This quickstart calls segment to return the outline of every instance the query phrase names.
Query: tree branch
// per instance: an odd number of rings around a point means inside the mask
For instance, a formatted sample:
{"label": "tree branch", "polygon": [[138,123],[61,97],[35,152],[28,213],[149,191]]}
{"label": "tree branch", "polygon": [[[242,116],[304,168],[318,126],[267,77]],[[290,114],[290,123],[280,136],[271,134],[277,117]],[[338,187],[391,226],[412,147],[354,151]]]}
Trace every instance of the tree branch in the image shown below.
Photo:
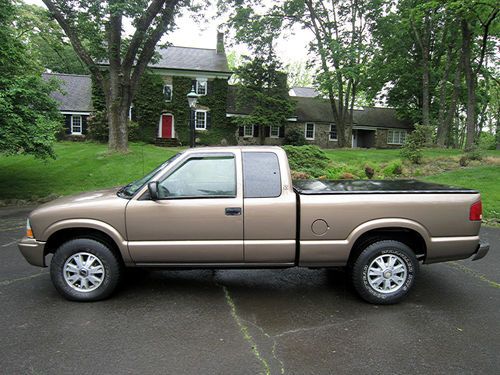
{"label": "tree branch", "polygon": [[128,48],[125,56],[123,59],[123,70],[125,75],[128,75],[133,65],[138,51],[151,24],[162,8],[165,3],[165,0],[153,0],[145,12],[137,22],[136,30],[133,35]]}
{"label": "tree branch", "polygon": [[163,35],[167,30],[173,19],[174,15],[174,9],[179,1],[180,0],[171,0],[165,3],[165,7],[163,14],[156,27],[145,42],[136,64],[130,80],[130,89],[133,97],[137,87],[139,80],[151,59],[155,51],[155,47]]}
{"label": "tree branch", "polygon": [[103,79],[102,73],[97,65],[83,45],[77,34],[71,25],[67,21],[64,15],[61,11],[55,4],[52,0],[42,0],[47,7],[49,11],[59,24],[64,31],[66,35],[69,39],[75,51],[83,62],[86,64],[92,74],[99,80]]}

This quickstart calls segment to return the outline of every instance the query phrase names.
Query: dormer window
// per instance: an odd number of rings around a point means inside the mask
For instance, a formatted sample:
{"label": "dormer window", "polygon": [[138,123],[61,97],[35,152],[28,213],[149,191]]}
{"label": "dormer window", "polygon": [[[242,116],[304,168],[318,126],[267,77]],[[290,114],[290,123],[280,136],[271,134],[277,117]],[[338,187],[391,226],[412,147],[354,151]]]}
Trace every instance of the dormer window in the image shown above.
{"label": "dormer window", "polygon": [[196,93],[199,95],[206,95],[207,93],[207,79],[205,78],[197,78],[196,81]]}

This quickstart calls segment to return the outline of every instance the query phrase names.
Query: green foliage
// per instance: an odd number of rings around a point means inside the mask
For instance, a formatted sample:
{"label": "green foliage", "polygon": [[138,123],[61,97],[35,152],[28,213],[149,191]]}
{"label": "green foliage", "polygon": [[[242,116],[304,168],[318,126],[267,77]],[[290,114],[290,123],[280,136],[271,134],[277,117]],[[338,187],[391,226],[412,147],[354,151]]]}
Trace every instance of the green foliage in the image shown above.
{"label": "green foliage", "polygon": [[399,176],[403,173],[403,169],[402,164],[400,161],[393,161],[383,169],[383,173],[384,177],[394,177]]}
{"label": "green foliage", "polygon": [[96,83],[94,79],[92,81],[92,104],[94,110],[92,114],[88,119],[87,137],[88,139],[100,142],[107,142],[109,134],[106,110],[106,107],[104,94],[100,85]]}
{"label": "green foliage", "polygon": [[77,74],[89,74],[87,67],[81,61],[70,44],[61,28],[45,8],[19,1],[15,1],[16,15],[15,19],[16,31],[19,38],[28,48],[32,57],[38,61],[44,68],[53,72]]}
{"label": "green foliage", "polygon": [[[483,132],[480,134],[479,141],[479,148],[483,150],[495,150],[497,145],[497,140],[495,135],[487,132]],[[500,126],[500,123],[499,125],[496,126]]]}
{"label": "green foliage", "polygon": [[311,145],[305,145],[303,146],[283,146],[283,148],[287,153],[290,169],[296,171],[304,172],[314,177],[319,177],[326,174],[326,168],[329,162],[329,158],[321,148]]}
{"label": "green foliage", "polygon": [[[146,71],[141,79],[140,83],[133,102],[135,117],[137,124],[136,139],[151,143],[156,139],[159,121],[162,110],[166,105],[163,94],[163,87],[164,83],[161,76],[150,71]],[[133,139],[129,134],[129,140]]]}
{"label": "green foliage", "polygon": [[252,60],[246,59],[245,63],[237,69],[237,74],[239,79],[237,100],[236,104],[237,108],[245,108],[249,110],[248,116],[238,117],[235,120],[237,124],[241,126],[248,125],[258,125],[260,128],[260,138],[262,144],[264,139],[264,127],[276,125],[281,126],[286,124],[287,120],[293,113],[294,103],[288,95],[288,88],[286,80],[286,74],[280,71],[281,65],[276,59],[275,55],[272,53],[266,57],[256,57]]}
{"label": "green foliage", "polygon": [[415,164],[420,164],[422,160],[423,154],[423,149],[429,141],[430,135],[432,132],[432,128],[425,126],[417,124],[415,126],[415,130],[408,134],[406,138],[405,142],[401,149],[400,153],[403,158],[406,159]]}
{"label": "green foliage", "polygon": [[20,153],[31,154],[41,158],[55,157],[52,146],[56,133],[61,127],[61,117],[57,109],[57,104],[49,95],[52,91],[56,90],[58,86],[56,82],[45,82],[41,77],[41,69],[31,57],[28,49],[19,39],[13,26],[15,9],[9,0],[0,0],[0,72],[0,152],[9,155]]}
{"label": "green foliage", "polygon": [[284,142],[287,145],[297,146],[301,146],[306,145],[306,141],[302,130],[298,128],[290,128],[292,129],[287,130],[285,135]]}

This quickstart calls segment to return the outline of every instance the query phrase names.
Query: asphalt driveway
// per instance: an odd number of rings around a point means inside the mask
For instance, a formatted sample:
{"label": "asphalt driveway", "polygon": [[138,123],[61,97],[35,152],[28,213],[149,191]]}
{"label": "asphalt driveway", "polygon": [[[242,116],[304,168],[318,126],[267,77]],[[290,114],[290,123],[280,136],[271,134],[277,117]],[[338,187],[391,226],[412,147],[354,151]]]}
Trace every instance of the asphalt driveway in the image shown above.
{"label": "asphalt driveway", "polygon": [[374,374],[382,373],[405,374],[495,374],[500,366],[500,229],[484,228],[481,235],[493,245],[487,257],[477,262],[465,261],[423,266],[417,285],[409,299],[396,306],[374,306],[363,302],[354,294],[342,271],[298,269],[280,270],[171,271],[132,272],[114,298],[98,303],[74,303],[62,299],[53,288],[47,270],[30,266],[21,256],[15,242],[23,233],[28,208],[0,208],[0,373],[9,374],[310,374]]}

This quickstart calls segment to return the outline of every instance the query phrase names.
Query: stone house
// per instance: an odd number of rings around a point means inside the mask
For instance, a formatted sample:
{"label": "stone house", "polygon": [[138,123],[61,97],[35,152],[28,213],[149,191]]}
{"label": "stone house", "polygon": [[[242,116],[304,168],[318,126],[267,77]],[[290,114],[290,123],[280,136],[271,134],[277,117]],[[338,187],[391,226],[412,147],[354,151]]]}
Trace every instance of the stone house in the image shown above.
{"label": "stone house", "polygon": [[[158,50],[159,58],[149,66],[149,71],[161,77],[161,84],[154,89],[154,95],[160,96],[160,103],[153,117],[148,119],[146,125],[152,127],[152,134],[149,140],[163,146],[188,145],[190,123],[194,122],[197,143],[205,145],[236,144],[259,144],[258,125],[238,127],[230,118],[248,115],[252,103],[247,103],[246,108],[236,108],[237,87],[227,84],[231,75],[224,50],[223,33],[217,33],[216,49],[194,48],[169,46]],[[282,145],[288,130],[296,128],[302,131],[307,142],[325,148],[337,147],[336,129],[330,105],[313,87],[293,87],[290,91],[291,99],[295,101],[295,113],[289,118],[284,126],[272,126],[265,129],[265,144]],[[398,119],[394,109],[371,107],[355,109],[352,131],[352,147],[375,148],[391,148],[400,147],[412,126],[410,122]],[[92,98],[92,82],[90,76],[52,73],[44,73],[44,79],[56,78],[60,81],[63,93],[56,92],[52,95],[59,103],[59,108],[65,119],[64,130],[66,138],[75,139],[83,139],[87,133],[87,119],[93,113]],[[199,97],[197,106],[192,112],[188,106],[186,95],[193,88]],[[133,105],[130,110],[130,118],[135,119],[134,114],[140,110]]]}

